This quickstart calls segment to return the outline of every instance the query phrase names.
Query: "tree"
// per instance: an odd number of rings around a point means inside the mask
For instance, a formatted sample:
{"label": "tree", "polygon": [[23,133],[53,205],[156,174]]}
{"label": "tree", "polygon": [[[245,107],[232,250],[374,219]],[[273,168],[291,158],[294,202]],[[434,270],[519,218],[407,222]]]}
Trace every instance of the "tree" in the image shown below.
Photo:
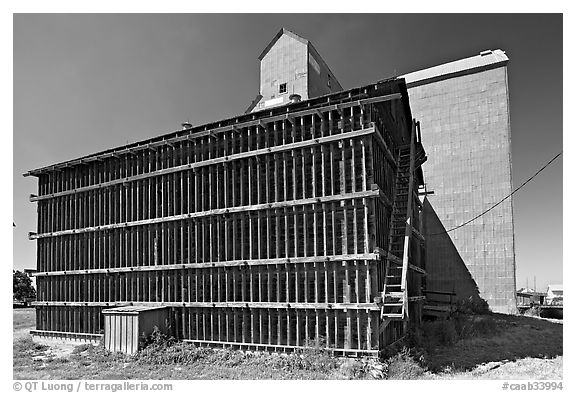
{"label": "tree", "polygon": [[36,298],[36,292],[32,284],[30,277],[26,274],[17,270],[13,272],[13,296],[14,300],[19,301],[25,301],[29,298]]}

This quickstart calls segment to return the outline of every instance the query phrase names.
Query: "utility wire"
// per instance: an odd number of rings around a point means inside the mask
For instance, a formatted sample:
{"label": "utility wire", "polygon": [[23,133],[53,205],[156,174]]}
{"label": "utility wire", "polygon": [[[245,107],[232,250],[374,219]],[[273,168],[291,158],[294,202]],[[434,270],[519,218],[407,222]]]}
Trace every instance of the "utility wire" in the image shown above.
{"label": "utility wire", "polygon": [[491,207],[480,214],[462,224],[459,225],[451,229],[442,232],[434,233],[427,236],[433,236],[438,235],[445,234],[460,228],[474,221],[487,213],[492,210],[514,194],[518,191],[533,179],[541,172],[560,156],[562,155],[562,150],[546,164],[535,173],[512,192],[497,203]]}

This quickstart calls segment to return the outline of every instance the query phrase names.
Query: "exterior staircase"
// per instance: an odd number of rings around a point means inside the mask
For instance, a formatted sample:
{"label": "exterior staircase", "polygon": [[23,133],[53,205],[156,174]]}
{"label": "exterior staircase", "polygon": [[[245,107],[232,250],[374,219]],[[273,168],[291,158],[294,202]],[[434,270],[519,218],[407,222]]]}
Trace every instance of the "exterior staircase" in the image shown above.
{"label": "exterior staircase", "polygon": [[411,157],[413,150],[410,145],[404,145],[399,150],[397,162],[398,166],[395,184],[395,192],[392,211],[391,224],[386,262],[381,314],[382,318],[404,319],[407,315],[407,294],[406,281],[408,265],[408,246],[411,234],[409,226],[411,206],[411,196],[413,192],[413,172],[411,168],[414,162]]}
{"label": "exterior staircase", "polygon": [[397,169],[393,204],[388,245],[386,256],[385,274],[382,295],[381,317],[386,320],[397,319],[403,320],[408,318],[408,293],[407,284],[408,268],[422,274],[426,272],[410,263],[409,247],[412,236],[416,236],[419,240],[423,241],[422,235],[412,227],[413,204],[415,192],[415,170],[425,162],[427,158],[421,142],[419,123],[414,122],[412,130],[410,143],[399,148],[397,159]]}

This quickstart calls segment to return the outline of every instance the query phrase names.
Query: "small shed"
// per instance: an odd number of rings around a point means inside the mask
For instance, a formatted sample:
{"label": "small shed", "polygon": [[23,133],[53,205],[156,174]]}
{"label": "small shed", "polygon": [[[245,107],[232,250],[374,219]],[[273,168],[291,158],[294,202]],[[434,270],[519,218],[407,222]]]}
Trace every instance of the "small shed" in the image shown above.
{"label": "small shed", "polygon": [[106,349],[115,352],[123,352],[127,354],[132,354],[138,351],[142,347],[143,341],[147,336],[153,332],[156,326],[160,332],[167,333],[169,324],[168,319],[169,317],[168,308],[164,306],[124,306],[103,310],[104,320],[104,344]]}

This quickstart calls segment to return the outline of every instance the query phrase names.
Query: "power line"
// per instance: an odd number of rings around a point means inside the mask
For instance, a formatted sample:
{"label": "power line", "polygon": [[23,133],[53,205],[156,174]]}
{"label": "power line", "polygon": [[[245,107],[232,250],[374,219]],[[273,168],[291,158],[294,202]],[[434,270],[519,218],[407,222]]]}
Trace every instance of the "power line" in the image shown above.
{"label": "power line", "polygon": [[491,207],[480,214],[462,224],[459,225],[451,229],[442,232],[434,233],[427,236],[432,236],[439,235],[451,232],[464,226],[474,221],[487,213],[492,210],[514,194],[518,191],[533,179],[541,172],[560,156],[562,155],[562,150],[546,164],[535,173],[507,196]]}

